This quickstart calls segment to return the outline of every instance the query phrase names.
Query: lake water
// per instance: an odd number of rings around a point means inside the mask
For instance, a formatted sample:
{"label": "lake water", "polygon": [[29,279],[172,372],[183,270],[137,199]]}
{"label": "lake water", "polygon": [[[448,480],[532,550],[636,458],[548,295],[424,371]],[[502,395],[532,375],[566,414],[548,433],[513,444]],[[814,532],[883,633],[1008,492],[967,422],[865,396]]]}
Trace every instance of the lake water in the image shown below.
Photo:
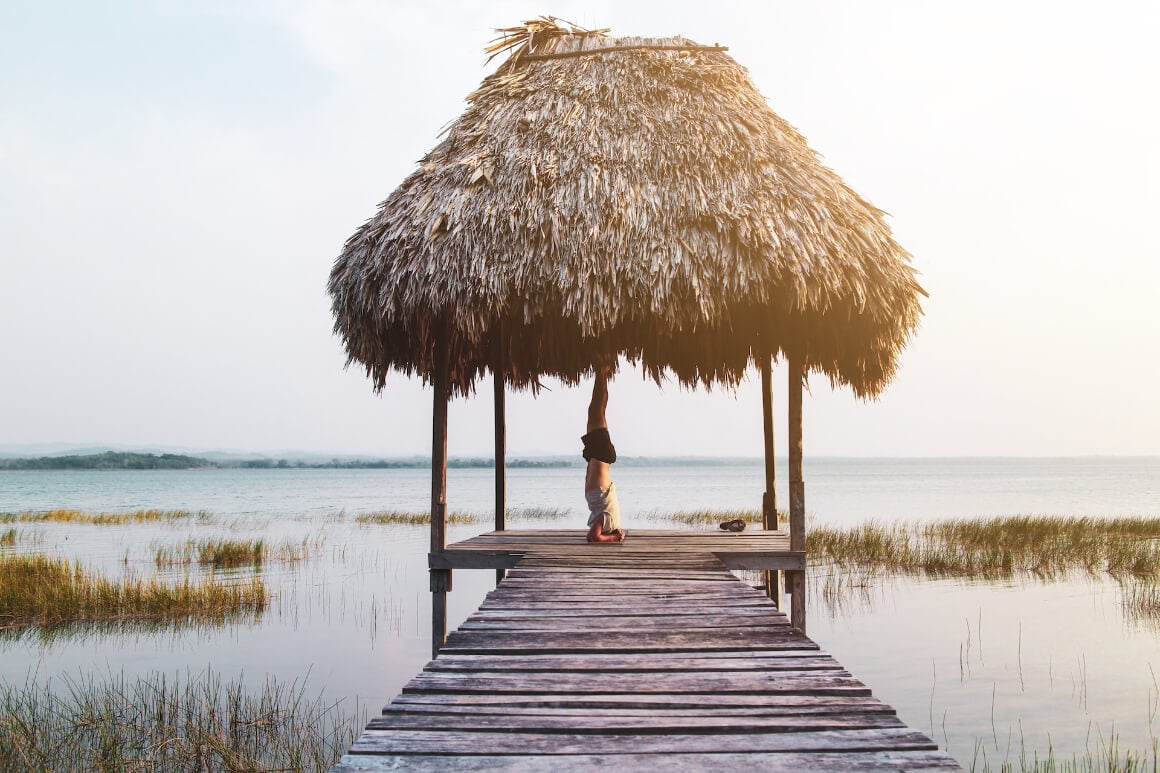
{"label": "lake water", "polygon": [[[107,574],[179,575],[187,569],[157,569],[152,558],[159,547],[179,546],[191,537],[225,536],[318,544],[310,559],[289,564],[270,561],[261,574],[276,597],[262,619],[221,627],[90,632],[44,641],[34,635],[0,641],[0,678],[11,683],[105,672],[133,674],[198,671],[210,666],[227,677],[299,679],[308,673],[311,690],[377,710],[429,659],[430,604],[426,573],[427,527],[360,525],[355,514],[383,510],[423,511],[429,506],[430,478],[426,469],[386,470],[220,470],[177,472],[0,472],[0,513],[70,508],[101,512],[154,508],[209,511],[209,520],[137,525],[18,524],[18,549],[72,556]],[[964,763],[1018,759],[1021,751],[1063,755],[1097,749],[1115,733],[1122,749],[1151,750],[1159,729],[1160,632],[1155,624],[1125,616],[1121,589],[1115,582],[1081,577],[1064,581],[988,583],[902,579],[879,581],[838,598],[824,599],[813,576],[808,632],[914,726],[924,730]],[[808,523],[848,526],[871,519],[887,521],[1022,514],[1160,516],[1160,458],[1093,458],[1085,459],[806,459]],[[680,510],[758,508],[764,477],[759,461],[656,462],[628,460],[614,468],[627,528],[663,525],[657,516]],[[568,517],[536,525],[580,528],[583,524],[580,468],[509,469],[509,507],[568,509]],[[490,516],[493,476],[487,469],[451,469],[449,473],[449,508]],[[458,571],[449,599],[451,628],[460,624],[493,585],[494,574]],[[487,530],[486,525],[451,527],[450,540]]]}

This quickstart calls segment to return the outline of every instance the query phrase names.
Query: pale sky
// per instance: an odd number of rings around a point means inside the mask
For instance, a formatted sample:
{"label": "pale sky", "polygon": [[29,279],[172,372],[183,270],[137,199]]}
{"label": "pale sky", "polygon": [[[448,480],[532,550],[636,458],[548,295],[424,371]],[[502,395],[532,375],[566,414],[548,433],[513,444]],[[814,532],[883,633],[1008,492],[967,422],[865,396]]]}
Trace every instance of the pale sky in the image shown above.
{"label": "pale sky", "polygon": [[[483,51],[495,29],[546,13],[619,35],[682,36],[728,46],[772,105],[853,188],[886,212],[929,292],[924,319],[894,382],[877,402],[865,403],[815,377],[805,408],[806,455],[1015,455],[1160,454],[1160,44],[1160,4],[1149,2],[715,2],[487,2],[270,0],[61,2],[54,0],[2,0],[0,15],[0,448],[49,444],[405,455],[430,453],[431,392],[399,376],[377,397],[359,369],[344,370],[345,355],[333,330],[325,279],[344,241],[408,174],[489,70]],[[613,382],[609,420],[620,454],[758,455],[762,445],[757,378],[737,390],[689,393],[671,383],[662,390],[627,370]],[[551,384],[551,393],[508,397],[510,455],[577,453],[588,393]],[[451,454],[490,455],[492,394],[451,405]],[[777,432],[784,443],[784,374],[778,370]]]}

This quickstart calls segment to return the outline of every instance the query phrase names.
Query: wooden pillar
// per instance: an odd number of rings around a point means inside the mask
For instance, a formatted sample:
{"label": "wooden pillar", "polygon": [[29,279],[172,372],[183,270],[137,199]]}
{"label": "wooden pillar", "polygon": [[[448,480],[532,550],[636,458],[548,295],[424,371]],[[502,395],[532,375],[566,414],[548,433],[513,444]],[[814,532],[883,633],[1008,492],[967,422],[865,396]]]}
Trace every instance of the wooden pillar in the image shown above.
{"label": "wooden pillar", "polygon": [[[432,427],[432,484],[430,546],[430,554],[440,554],[446,549],[447,469],[447,444],[448,406],[450,394],[449,351],[446,328],[442,327],[437,336],[435,345],[433,382],[434,392]],[[446,594],[451,590],[451,571],[447,569],[430,569],[430,587],[432,594],[432,645],[433,657],[445,641],[447,631]]]}
{"label": "wooden pillar", "polygon": [[[502,531],[506,529],[506,418],[504,372],[506,362],[502,323],[497,326],[495,355],[493,363],[494,401],[494,424],[495,444],[494,448],[495,470],[495,531]],[[496,584],[504,579],[506,572],[503,568],[496,568]]]}
{"label": "wooden pillar", "polygon": [[446,547],[446,536],[448,405],[450,395],[448,357],[448,347],[445,332],[437,337],[434,361],[433,385],[434,391],[432,422],[432,480],[430,550],[433,554],[442,553]]}
{"label": "wooden pillar", "polygon": [[[764,352],[760,357],[762,392],[764,442],[765,486],[762,503],[763,530],[775,530],[779,527],[776,502],[776,481],[773,413],[772,355]],[[780,579],[778,571],[766,570],[764,579],[768,597],[780,608]]]}
{"label": "wooden pillar", "polygon": [[[803,356],[799,354],[788,357],[788,420],[789,508],[790,548],[795,551],[805,551],[805,517],[802,438],[803,432],[802,401],[806,370]],[[806,629],[806,598],[805,575],[803,571],[787,572],[786,582],[791,601],[791,624],[804,634]]]}
{"label": "wooden pillar", "polygon": [[761,355],[761,366],[764,439],[765,486],[763,498],[763,529],[775,531],[778,527],[778,518],[776,506],[776,493],[775,484],[776,478],[773,415],[773,394],[771,360],[771,355]]}
{"label": "wooden pillar", "polygon": [[432,658],[436,657],[442,645],[446,642],[448,625],[447,620],[447,595],[452,589],[452,571],[448,569],[430,569],[430,584],[432,599]]}

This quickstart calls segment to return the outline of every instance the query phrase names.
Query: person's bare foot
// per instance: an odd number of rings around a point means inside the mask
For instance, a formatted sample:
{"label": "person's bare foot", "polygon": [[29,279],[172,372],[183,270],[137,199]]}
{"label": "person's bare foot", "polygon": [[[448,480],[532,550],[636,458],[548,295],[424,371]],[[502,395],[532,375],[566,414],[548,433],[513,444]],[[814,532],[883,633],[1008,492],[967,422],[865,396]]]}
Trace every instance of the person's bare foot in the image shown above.
{"label": "person's bare foot", "polygon": [[619,529],[604,533],[602,524],[598,522],[591,527],[587,535],[587,541],[591,543],[596,542],[622,542],[626,537],[626,531]]}

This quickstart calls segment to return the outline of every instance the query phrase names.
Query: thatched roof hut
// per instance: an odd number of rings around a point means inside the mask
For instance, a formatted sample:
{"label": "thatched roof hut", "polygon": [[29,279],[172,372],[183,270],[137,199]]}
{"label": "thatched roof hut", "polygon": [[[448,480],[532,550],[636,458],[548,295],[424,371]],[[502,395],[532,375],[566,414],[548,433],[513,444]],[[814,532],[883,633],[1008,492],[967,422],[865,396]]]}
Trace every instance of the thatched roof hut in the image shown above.
{"label": "thatched roof hut", "polygon": [[505,31],[491,50],[509,56],[468,99],[468,107],[414,171],[349,240],[332,268],[329,285],[336,325],[352,363],[361,363],[380,390],[391,368],[432,380],[437,337],[446,342],[451,392],[466,395],[485,371],[500,368],[508,384],[524,388],[549,375],[574,384],[598,362],[625,356],[657,379],[669,371],[686,385],[736,384],[759,357],[793,356],[861,396],[875,396],[892,377],[899,352],[917,326],[922,292],[908,258],[877,210],[822,164],[797,131],[772,111],[743,68],[719,46],[701,46],[685,38],[615,38],[542,19]]}

